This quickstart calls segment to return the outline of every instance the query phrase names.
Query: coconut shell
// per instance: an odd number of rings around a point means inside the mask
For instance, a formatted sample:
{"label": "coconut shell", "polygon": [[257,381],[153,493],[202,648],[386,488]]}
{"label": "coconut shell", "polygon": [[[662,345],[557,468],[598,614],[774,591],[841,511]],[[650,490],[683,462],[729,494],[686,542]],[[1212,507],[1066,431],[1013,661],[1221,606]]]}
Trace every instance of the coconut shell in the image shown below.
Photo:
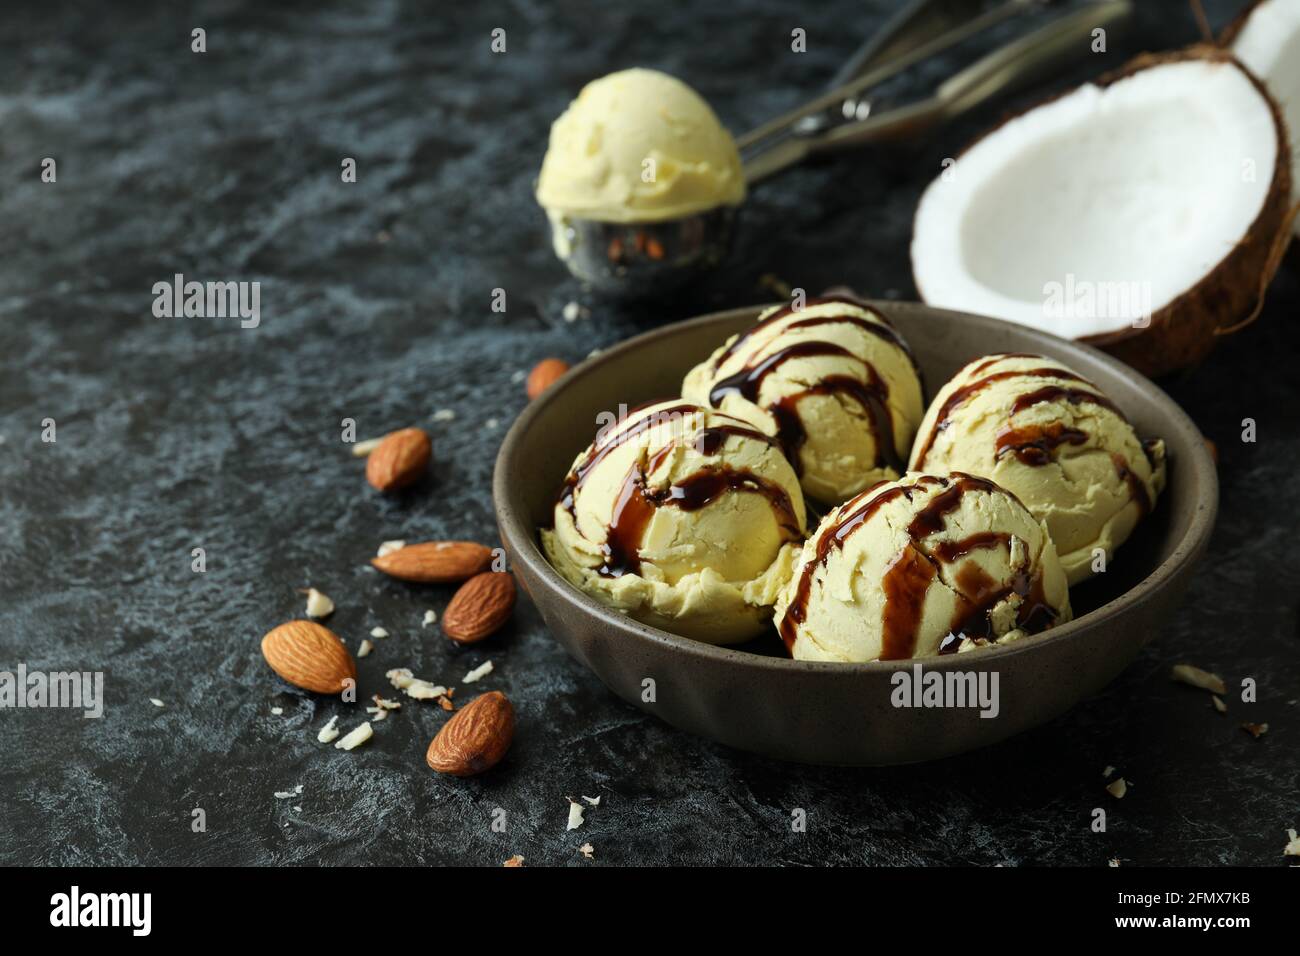
{"label": "coconut shell", "polygon": [[1268,0],[1250,0],[1245,7],[1221,32],[1218,39],[1218,45],[1225,50],[1230,50],[1247,22],[1259,6]]}
{"label": "coconut shell", "polygon": [[[1268,104],[1274,120],[1278,147],[1277,160],[1264,204],[1242,240],[1216,267],[1180,296],[1152,314],[1149,326],[1085,337],[1081,340],[1108,352],[1147,375],[1155,377],[1197,365],[1208,356],[1224,333],[1250,316],[1277,267],[1276,245],[1289,239],[1288,211],[1291,193],[1290,147],[1281,110],[1260,80],[1229,53],[1211,44],[1198,44],[1177,51],[1141,54],[1120,68],[1090,83],[1103,88],[1149,68],[1171,63],[1195,60],[1229,63],[1242,71]],[[1009,116],[966,146],[964,153],[1011,120],[1022,116],[1073,92],[1068,89]]]}
{"label": "coconut shell", "polygon": [[[1254,13],[1262,6],[1271,0],[1250,0],[1245,7],[1221,32],[1218,39],[1218,45],[1230,54],[1240,34]],[[1289,268],[1300,272],[1300,242],[1294,242],[1290,244],[1286,262]],[[1293,189],[1297,186],[1293,177]]]}

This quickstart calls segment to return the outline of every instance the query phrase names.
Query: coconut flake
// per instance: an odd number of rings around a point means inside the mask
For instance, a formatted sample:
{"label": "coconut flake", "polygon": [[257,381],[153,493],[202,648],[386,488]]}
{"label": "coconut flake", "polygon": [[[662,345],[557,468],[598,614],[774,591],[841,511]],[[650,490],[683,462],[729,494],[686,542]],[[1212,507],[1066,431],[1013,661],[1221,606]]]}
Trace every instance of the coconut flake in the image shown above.
{"label": "coconut flake", "polygon": [[571,831],[578,828],[584,824],[584,809],[582,804],[569,800],[569,811],[567,825],[566,829]]}
{"label": "coconut flake", "polygon": [[1186,663],[1175,665],[1172,669],[1172,679],[1220,695],[1226,694],[1226,687],[1223,681],[1218,675]]}
{"label": "coconut flake", "polygon": [[381,543],[377,552],[377,557],[382,557],[394,551],[400,550],[406,546],[405,540],[389,540]]}
{"label": "coconut flake", "polygon": [[448,688],[414,677],[409,668],[400,668],[387,671],[386,676],[395,688],[403,691],[406,695],[419,700],[434,699],[448,693]]}
{"label": "coconut flake", "polygon": [[1300,856],[1300,840],[1295,829],[1287,829],[1288,842],[1283,850],[1283,854],[1290,856]]}
{"label": "coconut flake", "polygon": [[321,743],[329,743],[335,740],[339,736],[340,732],[337,728],[338,716],[333,716],[321,729],[317,735],[317,740]]}
{"label": "coconut flake", "polygon": [[326,595],[314,588],[310,588],[307,593],[306,611],[307,617],[318,619],[328,617],[335,609],[335,603]]}
{"label": "coconut flake", "polygon": [[1106,788],[1107,792],[1117,799],[1121,799],[1126,795],[1128,787],[1127,781],[1122,777],[1120,777],[1108,784]]}
{"label": "coconut flake", "polygon": [[370,632],[370,636],[377,639],[383,639],[389,637],[389,633],[385,628],[379,626],[373,627]]}
{"label": "coconut flake", "polygon": [[383,441],[383,437],[366,440],[352,444],[351,456],[360,458],[369,456],[379,445]]}
{"label": "coconut flake", "polygon": [[350,751],[367,741],[373,736],[373,729],[371,723],[367,721],[355,728],[333,745],[338,749]]}
{"label": "coconut flake", "polygon": [[476,682],[493,671],[493,662],[489,660],[468,672],[463,679],[463,683],[467,684]]}
{"label": "coconut flake", "polygon": [[427,627],[437,622],[437,614],[432,610],[426,610],[423,617],[422,623],[422,627]]}

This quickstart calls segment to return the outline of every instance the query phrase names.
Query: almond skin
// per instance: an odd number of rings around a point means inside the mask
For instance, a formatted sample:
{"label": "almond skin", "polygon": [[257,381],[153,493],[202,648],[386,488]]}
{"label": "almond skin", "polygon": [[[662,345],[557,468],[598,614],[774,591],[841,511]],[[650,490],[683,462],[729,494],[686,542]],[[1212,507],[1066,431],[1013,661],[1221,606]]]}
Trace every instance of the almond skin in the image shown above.
{"label": "almond skin", "polygon": [[527,394],[530,399],[535,399],[548,388],[570,368],[569,364],[562,359],[551,357],[542,360],[534,366],[527,378],[526,384]]}
{"label": "almond skin", "polygon": [[353,657],[341,641],[332,631],[312,621],[294,620],[283,624],[268,632],[262,640],[261,647],[264,657],[273,670],[287,682],[303,689],[324,694],[338,694],[344,689],[346,680],[356,681],[356,667]]}
{"label": "almond skin", "polygon": [[460,777],[473,776],[494,767],[504,756],[513,740],[515,721],[513,706],[504,694],[494,691],[480,696],[455,713],[432,740],[426,755],[427,764],[435,771]]}
{"label": "almond skin", "polygon": [[432,443],[427,433],[418,428],[407,428],[387,434],[367,458],[366,477],[371,486],[381,492],[389,492],[408,486],[418,480],[428,467],[432,452]]}
{"label": "almond skin", "polygon": [[513,577],[509,572],[494,572],[488,571],[472,577],[458,589],[443,614],[442,630],[451,640],[464,644],[475,643],[493,634],[508,620],[516,599],[516,590]]}
{"label": "almond skin", "polygon": [[371,559],[372,565],[385,574],[402,580],[419,583],[459,583],[483,571],[491,564],[492,550],[483,545],[467,541],[444,541],[412,544],[389,552],[383,556]]}

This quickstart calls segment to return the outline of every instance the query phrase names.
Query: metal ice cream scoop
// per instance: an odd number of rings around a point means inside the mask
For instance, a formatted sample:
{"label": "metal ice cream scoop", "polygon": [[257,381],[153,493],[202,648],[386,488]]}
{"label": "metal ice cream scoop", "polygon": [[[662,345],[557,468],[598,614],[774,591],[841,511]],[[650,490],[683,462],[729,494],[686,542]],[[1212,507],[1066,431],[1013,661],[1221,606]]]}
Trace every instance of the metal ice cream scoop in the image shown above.
{"label": "metal ice cream scoop", "polygon": [[[912,103],[877,111],[867,93],[890,78],[1007,20],[1053,4],[1054,0],[1002,0],[994,6],[987,0],[915,0],[857,52],[836,78],[834,88],[800,107],[770,121],[738,139],[747,186],[753,186],[814,156],[876,143],[913,139],[987,100],[1050,74],[1074,57],[1089,51],[1094,30],[1118,23],[1132,14],[1132,0],[1092,0],[991,52],[942,83],[932,95]],[[656,222],[607,222],[567,215],[552,217],[556,252],[575,277],[605,292],[630,297],[647,297],[667,291],[721,262],[726,256],[740,207],[720,206],[681,218]]]}

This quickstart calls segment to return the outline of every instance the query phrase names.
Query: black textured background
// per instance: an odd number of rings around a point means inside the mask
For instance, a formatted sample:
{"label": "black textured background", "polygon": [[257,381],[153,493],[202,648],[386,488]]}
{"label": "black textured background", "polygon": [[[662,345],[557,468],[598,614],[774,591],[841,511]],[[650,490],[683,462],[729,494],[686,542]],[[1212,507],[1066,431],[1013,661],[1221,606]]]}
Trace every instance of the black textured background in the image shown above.
{"label": "black textured background", "polygon": [[[1223,503],[1218,530],[1184,608],[1119,681],[1053,724],[993,749],[927,766],[874,770],[813,769],[754,758],[681,733],[621,703],[555,645],[526,601],[506,631],[465,653],[419,623],[425,607],[443,610],[451,591],[388,582],[366,566],[383,539],[493,538],[489,479],[499,439],[525,401],[520,375],[544,355],[575,359],[659,322],[774,297],[757,282],[767,272],[811,291],[844,281],[869,294],[912,297],[907,254],[911,209],[941,160],[1009,106],[1005,101],[907,153],[868,153],[793,172],[753,193],[736,258],[707,285],[653,311],[593,300],[553,260],[530,192],[550,121],[590,77],[639,64],[671,70],[698,89],[740,131],[818,91],[891,2],[563,2],[268,4],[249,1],[197,5],[4,7],[0,32],[0,669],[106,670],[108,710],[102,721],[54,710],[0,711],[0,863],[497,863],[518,852],[533,864],[585,864],[574,848],[590,840],[598,863],[755,863],[1280,864],[1285,827],[1300,825],[1297,597],[1297,275],[1283,271],[1260,323],[1226,343],[1206,366],[1166,385],[1220,448]],[[322,588],[340,605],[330,624],[353,646],[376,624],[393,632],[360,667],[361,696],[391,691],[382,672],[397,665],[451,684],[486,657],[497,669],[476,688],[505,690],[516,704],[520,733],[504,765],[464,783],[430,773],[422,753],[446,714],[410,701],[352,754],[316,743],[316,729],[334,713],[350,728],[361,709],[290,690],[261,661],[257,641],[269,627],[300,613],[304,587]],[[338,435],[349,415],[363,438],[415,423],[434,434],[436,466],[419,489],[388,501],[369,491]],[[192,279],[261,281],[262,326],[245,331],[234,320],[153,318],[151,285],[179,271]],[[1080,67],[1076,80],[1122,62],[1129,53],[1194,40],[1194,20],[1181,0],[1144,0],[1136,33]],[[1215,716],[1205,694],[1169,682],[1169,665],[1183,659],[1259,685],[1260,702]],[[567,796],[602,796],[583,829],[566,834]],[[1114,763],[1135,785],[1121,803],[1104,794],[1101,769]],[[1272,731],[1258,742],[1237,728],[1241,720],[1269,721]],[[39,183],[43,156],[58,159],[58,184]],[[343,156],[358,159],[359,183],[339,182]],[[788,52],[794,26],[808,30],[808,54]],[[1090,810],[1107,806],[1109,832],[1090,832]],[[208,54],[189,52],[192,27],[207,29]],[[508,54],[489,53],[492,28],[507,29]],[[808,833],[790,833],[791,809],[808,811]],[[1240,442],[1242,418],[1258,420],[1258,443]],[[508,313],[489,310],[494,287],[508,290]],[[567,301],[586,304],[590,317],[564,322]],[[1207,3],[1217,28],[1238,4]],[[190,550],[206,548],[208,572],[192,573]],[[44,417],[57,420],[57,444],[39,440]],[[191,810],[206,810],[207,833],[190,832]],[[507,810],[506,833],[489,829],[495,807]]]}

